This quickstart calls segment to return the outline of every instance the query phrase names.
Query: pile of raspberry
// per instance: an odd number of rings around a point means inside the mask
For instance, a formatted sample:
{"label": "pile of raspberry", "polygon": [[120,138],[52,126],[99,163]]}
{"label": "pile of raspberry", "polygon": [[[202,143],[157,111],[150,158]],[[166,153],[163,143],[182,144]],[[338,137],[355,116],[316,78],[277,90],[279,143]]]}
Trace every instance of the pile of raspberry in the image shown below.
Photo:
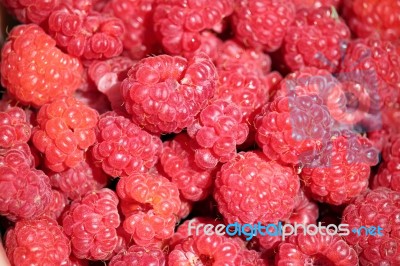
{"label": "pile of raspberry", "polygon": [[[5,247],[4,259],[0,250],[0,265],[48,265],[231,266],[339,265],[343,266],[400,265],[400,2],[395,0],[105,0],[0,0],[1,21],[0,42],[0,247]],[[285,238],[271,232],[262,234],[245,227],[243,232],[220,231],[232,224],[241,225],[328,226],[326,230],[306,234],[303,229]],[[342,235],[333,229],[347,223],[349,228],[380,228],[377,234],[354,230]]]}

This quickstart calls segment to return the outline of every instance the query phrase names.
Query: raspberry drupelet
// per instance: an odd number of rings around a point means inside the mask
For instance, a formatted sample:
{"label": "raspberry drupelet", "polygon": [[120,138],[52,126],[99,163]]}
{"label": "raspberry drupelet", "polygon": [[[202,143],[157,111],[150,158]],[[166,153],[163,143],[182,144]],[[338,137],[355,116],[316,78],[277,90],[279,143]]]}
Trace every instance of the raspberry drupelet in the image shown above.
{"label": "raspberry drupelet", "polygon": [[159,248],[154,246],[147,247],[143,247],[135,245],[131,245],[128,250],[123,250],[112,258],[110,262],[109,266],[121,266],[128,265],[147,266],[149,265],[154,266],[164,266],[166,259],[166,254]]}
{"label": "raspberry drupelet", "polygon": [[114,112],[108,112],[100,116],[96,131],[97,140],[92,149],[92,153],[95,163],[100,163],[103,170],[112,177],[126,176],[136,172],[145,172],[155,165],[162,150],[162,144],[160,139],[143,130],[127,118],[118,115]]}
{"label": "raspberry drupelet", "polygon": [[59,4],[61,0],[36,0],[32,1],[16,0],[1,0],[0,2],[6,7],[8,11],[14,15],[21,23],[31,23],[40,24],[46,20],[50,14]]}
{"label": "raspberry drupelet", "polygon": [[12,29],[8,36],[8,40],[4,45],[2,49],[1,62],[1,80],[2,84],[7,90],[11,97],[25,105],[31,105],[39,107],[56,99],[65,96],[71,96],[81,83],[81,77],[83,70],[81,63],[78,59],[64,53],[56,47],[56,42],[38,26],[34,24],[18,25]]}
{"label": "raspberry drupelet", "polygon": [[127,111],[132,117],[133,122],[153,133],[178,133],[188,126],[193,123],[195,117],[200,111],[214,95],[217,79],[217,71],[212,61],[207,55],[201,53],[188,60],[179,56],[162,55],[143,59],[130,69],[128,76],[121,84],[125,101],[125,106]]}
{"label": "raspberry drupelet", "polygon": [[65,234],[71,239],[72,253],[78,258],[92,260],[106,260],[110,259],[117,245],[118,241],[117,229],[120,224],[120,219],[117,207],[119,201],[115,192],[106,188],[99,190],[90,192],[81,199],[73,201],[70,208],[64,217],[62,223]]}
{"label": "raspberry drupelet", "polygon": [[27,119],[26,114],[24,110],[18,107],[11,107],[5,111],[0,113],[0,148],[9,148],[17,144],[27,143],[30,138],[31,134],[31,126]]}
{"label": "raspberry drupelet", "polygon": [[37,118],[38,126],[33,129],[32,140],[34,145],[45,157],[45,165],[51,170],[57,172],[62,172],[69,168],[77,166],[80,162],[84,161],[84,155],[88,148],[94,144],[96,140],[95,129],[98,119],[98,112],[80,102],[75,97],[66,97],[52,102],[41,107],[38,113]]}

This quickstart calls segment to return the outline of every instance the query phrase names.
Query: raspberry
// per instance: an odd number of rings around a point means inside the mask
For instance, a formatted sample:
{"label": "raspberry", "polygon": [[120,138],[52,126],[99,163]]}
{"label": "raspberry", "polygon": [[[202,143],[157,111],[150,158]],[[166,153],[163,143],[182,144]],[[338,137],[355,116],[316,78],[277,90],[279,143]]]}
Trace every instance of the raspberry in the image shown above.
{"label": "raspberry", "polygon": [[365,38],[375,34],[377,34],[383,39],[391,41],[397,41],[400,35],[400,19],[397,15],[400,11],[400,4],[398,1],[386,0],[379,1],[369,0],[350,0],[348,1],[344,1],[343,12],[343,16],[346,20],[349,26],[356,35],[361,38]]}
{"label": "raspberry", "polygon": [[86,12],[67,4],[63,4],[56,8],[51,14],[48,20],[48,32],[56,41],[58,46],[66,50],[70,55],[90,60],[97,59],[105,59],[117,56],[121,54],[123,49],[122,41],[122,37],[125,31],[123,23],[120,19],[93,11]]}
{"label": "raspberry", "polygon": [[349,224],[349,229],[356,228],[363,226],[369,227],[372,226],[380,226],[382,229],[382,236],[372,235],[366,235],[363,230],[360,235],[351,232],[345,239],[357,252],[361,265],[398,265],[400,262],[400,239],[399,235],[400,229],[400,223],[398,218],[400,215],[400,193],[386,188],[380,188],[364,193],[355,199],[355,201],[348,205],[343,212],[342,223]]}
{"label": "raspberry", "polygon": [[84,91],[78,90],[74,95],[76,99],[84,104],[89,107],[95,110],[100,114],[102,114],[111,110],[111,105],[106,95],[105,95],[99,91]]}
{"label": "raspberry", "polygon": [[204,54],[199,54],[188,60],[178,56],[173,57],[165,55],[142,59],[129,71],[128,76],[121,84],[125,101],[126,109],[135,123],[154,133],[178,133],[193,122],[194,118],[205,105],[209,99],[213,97],[217,80],[217,73],[214,65],[208,57]]}
{"label": "raspberry", "polygon": [[238,222],[242,224],[248,223],[253,224],[260,222],[263,224],[270,222],[276,222],[280,220],[288,218],[293,210],[296,198],[299,188],[299,177],[293,170],[293,168],[284,166],[275,161],[269,161],[261,155],[252,152],[238,153],[238,155],[236,159],[223,165],[216,178],[214,197],[218,205],[219,210],[227,223],[231,223]]}
{"label": "raspberry", "polygon": [[247,46],[255,48],[261,48],[269,52],[276,51],[281,46],[288,27],[291,24],[295,17],[295,6],[291,0],[259,0],[255,1],[245,0],[238,0],[235,9],[233,16],[233,27],[236,39],[240,41]]}
{"label": "raspberry", "polygon": [[158,51],[158,44],[155,39],[152,24],[153,8],[155,0],[111,0],[104,6],[102,13],[105,14],[109,14],[118,18],[124,23],[125,31],[122,41],[124,49],[128,52],[129,56],[134,59],[141,59],[148,55]]}
{"label": "raspberry", "polygon": [[314,224],[318,221],[317,220],[319,214],[319,210],[317,204],[310,199],[304,192],[303,189],[300,189],[294,206],[294,209],[289,218],[287,222],[291,224]]}
{"label": "raspberry", "polygon": [[129,176],[124,177],[117,183],[117,193],[121,200],[121,208],[126,218],[123,224],[125,230],[132,235],[133,240],[137,245],[146,246],[165,240],[172,237],[177,219],[177,215],[180,210],[181,203],[179,197],[179,192],[177,186],[161,175],[149,173],[135,173]]}
{"label": "raspberry", "polygon": [[61,216],[64,210],[69,203],[67,196],[60,191],[55,189],[52,189],[52,196],[49,204],[48,204],[46,209],[43,215],[44,216],[48,217],[54,220],[58,220]]}
{"label": "raspberry", "polygon": [[165,260],[166,260],[164,252],[160,248],[156,247],[144,247],[133,245],[128,250],[124,250],[119,253],[112,258],[108,266],[138,265],[136,266],[149,266],[147,265],[161,266],[165,265]]}
{"label": "raspberry", "polygon": [[38,218],[40,219],[26,220],[17,222],[14,227],[7,232],[6,239],[6,247],[7,255],[13,265],[60,265],[67,260],[71,251],[69,240],[63,232],[62,227],[58,225],[56,221],[49,218]]}
{"label": "raspberry", "polygon": [[98,113],[94,110],[72,97],[68,97],[54,101],[41,107],[38,113],[37,118],[38,126],[34,130],[32,137],[33,143],[38,150],[45,155],[45,163],[48,168],[56,172],[61,172],[69,168],[73,168],[83,161],[85,151],[96,141],[95,129],[98,119]]}
{"label": "raspberry", "polygon": [[8,36],[8,40],[2,48],[1,65],[1,78],[2,86],[6,87],[11,96],[23,104],[27,105],[31,104],[37,107],[41,106],[63,96],[70,96],[78,87],[81,81],[82,67],[78,59],[63,53],[57,48],[54,40],[49,36],[38,26],[33,24],[21,25],[13,28]]}
{"label": "raspberry", "polygon": [[215,62],[219,56],[219,49],[221,44],[222,46],[222,42],[221,39],[216,36],[213,32],[207,31],[203,31],[200,35],[200,45],[198,49],[193,52],[183,52],[184,57],[185,57],[189,59],[195,55],[196,54],[204,53],[206,54]]}
{"label": "raspberry", "polygon": [[181,205],[180,204],[180,209],[177,215],[180,221],[181,220],[182,220],[188,217],[188,216],[191,212],[193,208],[193,202],[184,198],[180,195]]}
{"label": "raspberry", "polygon": [[107,112],[100,117],[97,128],[97,141],[93,147],[92,151],[93,157],[96,162],[101,163],[102,168],[105,172],[113,177],[126,176],[136,172],[143,172],[149,169],[155,165],[162,150],[162,144],[160,139],[146,132],[126,118],[118,115],[113,112]]}
{"label": "raspberry", "polygon": [[102,171],[101,167],[95,166],[90,158],[85,159],[87,160],[81,162],[76,166],[65,171],[58,173],[54,173],[49,176],[53,187],[59,188],[67,197],[73,200],[80,198],[88,192],[99,189],[103,188],[107,184],[108,176]]}
{"label": "raspberry", "polygon": [[358,265],[358,260],[356,251],[350,246],[339,236],[333,231],[326,231],[323,233],[318,233],[315,235],[306,235],[301,233],[289,237],[286,242],[281,244],[275,259],[275,265],[279,266],[288,265],[326,265],[349,266]]}
{"label": "raspberry", "polygon": [[117,194],[109,189],[105,188],[100,190],[87,193],[81,200],[72,201],[71,207],[63,219],[63,225],[64,231],[71,240],[72,252],[77,258],[93,260],[106,260],[110,259],[117,244],[118,238],[116,229],[120,224],[120,219],[117,208],[118,202]]}
{"label": "raspberry", "polygon": [[339,122],[345,123],[345,118],[347,114],[347,99],[342,86],[341,82],[336,79],[329,71],[312,67],[305,67],[300,70],[291,73],[282,80],[279,85],[275,97],[293,95],[317,94],[321,98],[328,109],[332,117]]}
{"label": "raspberry", "polygon": [[293,0],[297,10],[300,10],[305,8],[309,9],[313,9],[322,7],[322,6],[326,7],[330,7],[332,6],[336,8],[337,9],[341,3],[343,1],[341,0]]}
{"label": "raspberry", "polygon": [[24,219],[32,219],[37,217],[44,213],[51,200],[52,194],[49,179],[43,172],[32,168],[34,162],[30,158],[31,155],[27,144],[21,144],[22,146],[12,148],[0,156],[0,214],[13,221]]}
{"label": "raspberry", "polygon": [[205,30],[213,30],[221,33],[221,24],[224,18],[230,15],[233,11],[234,0],[217,0],[209,2],[203,0],[199,1],[179,0],[155,0],[156,5],[153,18],[154,22],[154,30],[158,35],[166,52],[177,55],[186,52],[195,52],[201,45],[201,32]]}
{"label": "raspberry", "polygon": [[246,139],[249,133],[249,129],[246,123],[242,122],[242,116],[240,108],[236,104],[221,100],[216,100],[211,103],[204,109],[200,112],[199,116],[192,125],[187,128],[188,135],[195,140],[199,147],[195,152],[195,163],[200,167],[204,169],[210,169],[215,168],[218,162],[224,163],[232,159],[236,156],[236,146],[243,143]]}
{"label": "raspberry", "polygon": [[195,154],[190,144],[192,140],[188,136],[187,134],[181,133],[174,138],[173,140],[164,142],[163,152],[160,156],[160,163],[162,168],[165,173],[177,186],[182,196],[186,199],[193,201],[197,201],[205,199],[209,194],[211,189],[210,188],[213,183],[213,172],[209,170],[203,170],[194,163],[195,159]]}
{"label": "raspberry", "polygon": [[50,14],[59,4],[61,0],[37,0],[33,1],[15,0],[2,0],[1,3],[6,7],[8,11],[14,15],[20,22],[25,23],[32,23],[39,24],[46,20]]}
{"label": "raspberry", "polygon": [[283,50],[284,60],[289,69],[293,71],[298,70],[305,66],[312,66],[321,69],[325,69],[331,72],[335,72],[350,40],[350,31],[344,22],[338,16],[335,10],[329,7],[322,7],[317,9],[305,9],[298,11],[295,20],[287,30],[283,45]]}
{"label": "raspberry", "polygon": [[31,133],[31,129],[30,125],[27,121],[26,112],[25,114],[24,110],[18,107],[12,107],[4,112],[0,112],[0,148],[9,148],[17,144],[27,143],[30,138]]}
{"label": "raspberry", "polygon": [[321,154],[317,163],[307,166],[302,169],[301,177],[304,182],[305,188],[310,192],[314,199],[334,205],[340,205],[348,202],[359,195],[367,189],[370,173],[370,167],[377,164],[379,160],[379,153],[368,139],[350,132],[343,132],[342,134],[332,137],[332,141],[328,144],[328,148]]}
{"label": "raspberry", "polygon": [[333,121],[327,108],[316,94],[309,94],[309,95],[278,97],[272,102],[265,105],[262,111],[255,119],[255,124],[257,131],[256,136],[256,140],[266,156],[272,160],[278,159],[285,163],[295,165],[303,166],[309,164],[314,161],[324,148],[330,138]]}
{"label": "raspberry", "polygon": [[383,41],[373,38],[366,39],[357,39],[350,43],[347,50],[340,67],[339,78],[341,82],[350,81],[359,84],[368,94],[371,103],[369,112],[375,114],[384,106],[389,106],[394,104],[398,101],[400,84],[400,57],[395,47],[391,42]]}

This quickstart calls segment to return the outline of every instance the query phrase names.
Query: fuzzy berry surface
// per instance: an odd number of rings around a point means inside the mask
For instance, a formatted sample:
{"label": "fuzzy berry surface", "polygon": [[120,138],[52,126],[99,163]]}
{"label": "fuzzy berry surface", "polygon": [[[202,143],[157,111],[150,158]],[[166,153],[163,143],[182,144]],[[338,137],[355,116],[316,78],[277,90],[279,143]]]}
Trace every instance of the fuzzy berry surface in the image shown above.
{"label": "fuzzy berry surface", "polygon": [[342,223],[349,224],[349,228],[358,228],[361,226],[380,226],[382,229],[381,233],[382,235],[378,237],[361,233],[360,235],[353,233],[344,237],[348,244],[354,247],[359,257],[360,264],[365,265],[382,264],[395,265],[400,263],[400,223],[398,218],[400,214],[400,192],[393,191],[387,188],[379,188],[365,192],[345,208],[342,217]]}
{"label": "fuzzy berry surface", "polygon": [[294,22],[288,28],[283,44],[284,56],[284,60],[289,69],[293,71],[298,70],[305,66],[312,66],[321,69],[325,69],[333,73],[338,68],[340,61],[346,50],[347,44],[350,40],[350,31],[342,19],[340,19],[335,9],[328,7],[323,7],[316,9],[304,9],[297,12]]}
{"label": "fuzzy berry surface", "polygon": [[367,190],[372,166],[376,165],[379,161],[379,154],[378,150],[374,148],[371,142],[366,138],[348,131],[345,131],[333,136],[326,148],[319,158],[318,163],[307,166],[302,169],[301,175],[305,188],[316,200],[334,205],[340,205],[348,202]]}
{"label": "fuzzy berry surface", "polygon": [[92,149],[93,160],[96,164],[100,164],[105,173],[113,177],[126,176],[136,172],[145,172],[155,165],[162,150],[162,145],[161,140],[145,131],[125,117],[117,115],[115,112],[107,112],[100,117],[96,130],[97,140]]}
{"label": "fuzzy berry surface", "polygon": [[165,51],[170,54],[181,54],[185,52],[195,52],[201,45],[201,32],[205,30],[213,30],[217,32],[221,32],[223,28],[223,19],[228,16],[233,12],[234,0],[218,0],[210,2],[202,0],[198,1],[182,0],[155,0],[156,4],[153,17],[153,26],[155,31],[158,36]]}
{"label": "fuzzy berry surface", "polygon": [[289,217],[294,207],[296,198],[300,184],[298,175],[295,173],[292,167],[284,166],[275,161],[269,161],[264,155],[251,152],[239,153],[235,159],[223,165],[217,175],[215,182],[214,198],[222,215],[227,223],[231,223],[238,222],[242,224],[249,223],[253,224],[258,222],[265,223],[278,221]]}
{"label": "fuzzy berry surface", "polygon": [[85,105],[73,97],[67,97],[52,102],[41,107],[38,113],[37,118],[38,126],[33,129],[32,140],[34,145],[45,157],[45,163],[48,168],[56,172],[61,172],[70,168],[77,166],[80,162],[84,161],[84,154],[90,146],[94,144],[96,140],[95,129],[98,119],[98,113],[93,109]]}
{"label": "fuzzy berry surface", "polygon": [[1,62],[1,84],[13,98],[26,105],[41,106],[63,96],[71,96],[81,83],[82,65],[78,59],[64,53],[56,47],[56,42],[38,26],[34,24],[18,25],[12,29],[8,36],[8,40],[4,45],[2,49]]}
{"label": "fuzzy berry surface", "polygon": [[137,265],[138,266],[146,266],[150,265],[155,266],[161,266],[165,265],[166,257],[165,253],[159,248],[154,246],[146,247],[139,246],[135,245],[131,245],[128,250],[124,250],[119,253],[112,258],[109,264],[111,266]]}
{"label": "fuzzy berry surface", "polygon": [[6,235],[5,244],[7,255],[13,265],[60,265],[68,260],[71,250],[69,240],[63,231],[63,228],[54,220],[45,217],[29,220],[25,220],[17,222],[14,227],[9,230]]}
{"label": "fuzzy berry surface", "polygon": [[46,20],[52,11],[59,5],[60,1],[58,0],[36,0],[32,1],[16,0],[2,0],[1,3],[6,7],[8,12],[12,13],[18,20],[19,22],[24,23],[32,23],[39,24]]}
{"label": "fuzzy berry surface", "polygon": [[172,237],[180,209],[181,202],[179,196],[179,191],[177,186],[166,178],[156,173],[136,173],[122,178],[117,185],[117,193],[121,201],[121,209],[126,218],[123,223],[124,228],[132,237],[135,244],[142,246],[148,246],[161,243],[163,241]]}
{"label": "fuzzy berry surface", "polygon": [[149,131],[155,133],[178,133],[193,122],[195,117],[206,104],[214,95],[217,79],[217,71],[211,59],[206,54],[199,54],[188,60],[179,56],[160,55],[143,59],[130,69],[128,73],[128,77],[122,82],[121,86],[127,112],[131,115],[134,122]]}
{"label": "fuzzy berry surface", "polygon": [[117,207],[119,202],[118,198],[115,192],[106,188],[87,193],[82,199],[73,201],[70,208],[64,217],[62,223],[64,231],[71,241],[72,253],[78,258],[92,260],[106,260],[110,259],[117,245],[118,237],[116,228],[120,225],[120,218]]}
{"label": "fuzzy berry surface", "polygon": [[197,201],[205,199],[210,194],[213,181],[213,171],[202,169],[195,164],[195,152],[192,146],[193,141],[185,132],[177,135],[174,139],[163,143],[163,152],[160,156],[160,164],[163,171],[170,180],[178,186],[180,193],[186,200]]}
{"label": "fuzzy berry surface", "polygon": [[187,128],[188,135],[194,140],[195,140],[199,147],[195,151],[195,163],[200,167],[204,169],[211,169],[216,167],[218,162],[225,163],[232,159],[236,156],[236,146],[245,142],[249,132],[249,126],[244,122],[242,122],[243,118],[240,108],[236,104],[222,100],[215,100],[200,112],[198,119],[196,119],[194,123]]}
{"label": "fuzzy berry surface", "polygon": [[63,48],[69,54],[76,57],[80,57],[88,60],[112,58],[121,54],[123,50],[122,37],[125,31],[123,22],[118,18],[91,10],[87,11],[66,3],[58,6],[50,15],[48,19],[47,31],[56,41],[58,46]]}
{"label": "fuzzy berry surface", "polygon": [[233,15],[233,27],[236,39],[240,41],[246,46],[265,50],[269,52],[273,52],[280,48],[289,26],[293,21],[295,17],[295,7],[292,1],[280,0],[259,0],[255,1],[247,0],[238,0]]}
{"label": "fuzzy berry surface", "polygon": [[0,148],[9,148],[17,144],[27,143],[30,138],[31,134],[31,126],[27,119],[26,114],[24,110],[18,107],[12,107],[7,110],[3,112],[0,112]]}

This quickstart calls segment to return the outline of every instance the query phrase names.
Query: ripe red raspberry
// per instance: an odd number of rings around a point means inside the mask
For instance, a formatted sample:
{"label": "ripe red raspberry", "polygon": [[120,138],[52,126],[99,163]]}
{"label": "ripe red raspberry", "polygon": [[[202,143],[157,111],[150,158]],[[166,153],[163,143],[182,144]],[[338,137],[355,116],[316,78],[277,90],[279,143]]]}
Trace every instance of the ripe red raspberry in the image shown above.
{"label": "ripe red raspberry", "polygon": [[300,70],[291,73],[282,80],[277,88],[276,97],[292,95],[301,95],[316,94],[321,98],[328,109],[332,117],[339,122],[345,123],[345,118],[347,114],[347,100],[341,82],[336,79],[329,71],[312,67],[305,67]]}
{"label": "ripe red raspberry", "polygon": [[142,59],[129,71],[128,76],[121,84],[125,101],[126,109],[135,123],[154,133],[178,133],[193,122],[194,118],[205,105],[209,99],[213,97],[217,80],[217,72],[215,67],[211,60],[204,54],[200,54],[187,61],[184,57],[163,55]]}
{"label": "ripe red raspberry", "polygon": [[151,246],[149,247],[144,247],[133,245],[128,250],[124,250],[119,253],[112,258],[108,266],[120,266],[129,265],[146,266],[150,265],[155,266],[161,266],[165,265],[166,257],[165,253],[160,248]]}
{"label": "ripe red raspberry", "polygon": [[159,50],[158,43],[154,37],[155,34],[153,30],[152,19],[154,10],[153,9],[155,0],[111,0],[104,6],[102,13],[105,14],[109,14],[118,18],[124,23],[125,31],[122,41],[124,49],[128,52],[129,56],[134,59],[140,59],[150,54],[155,53]]}
{"label": "ripe red raspberry", "polygon": [[193,201],[198,201],[206,198],[209,194],[211,190],[210,188],[213,183],[213,172],[209,170],[204,170],[200,168],[194,163],[195,159],[195,153],[191,146],[192,141],[188,135],[184,133],[181,133],[172,140],[164,142],[163,151],[160,157],[160,164],[165,174],[170,178],[172,182],[176,184],[182,196],[187,199]]}
{"label": "ripe red raspberry", "polygon": [[[356,233],[351,232],[345,239],[349,245],[353,246],[359,257],[361,265],[400,265],[400,239],[399,235],[400,229],[400,223],[398,217],[400,217],[400,192],[396,192],[386,188],[379,188],[374,190],[366,192],[345,208],[342,218],[342,223],[349,224],[349,229],[358,228],[362,226],[368,227],[373,226],[377,227],[380,226],[382,235],[367,235],[362,231],[360,235]],[[376,231],[377,234],[380,232]]]}
{"label": "ripe red raspberry", "polygon": [[117,244],[118,238],[116,229],[120,224],[120,219],[117,207],[118,203],[118,198],[116,194],[109,189],[105,188],[100,190],[90,192],[81,199],[72,202],[70,210],[66,214],[63,219],[63,226],[65,234],[71,239],[72,251],[77,258],[93,260],[106,260],[110,259]]}
{"label": "ripe red raspberry", "polygon": [[328,7],[322,7],[317,9],[305,9],[298,11],[295,19],[291,26],[288,27],[283,46],[283,54],[284,60],[288,68],[293,71],[298,70],[306,66],[312,66],[321,69],[325,69],[331,72],[335,72],[345,51],[350,38],[350,31],[344,22],[338,16],[334,8]]}
{"label": "ripe red raspberry", "polygon": [[39,24],[46,20],[50,14],[59,4],[61,0],[36,0],[32,1],[16,0],[1,0],[1,3],[6,7],[8,11],[14,15],[20,22],[25,23],[32,23]]}
{"label": "ripe red raspberry", "polygon": [[51,200],[52,194],[49,179],[43,172],[32,168],[33,164],[33,159],[27,144],[20,144],[22,145],[12,147],[5,152],[1,151],[0,162],[0,215],[6,216],[10,220],[32,219],[37,217],[44,213]]}
{"label": "ripe red raspberry", "polygon": [[398,1],[388,0],[383,0],[379,1],[373,0],[345,0],[343,8],[343,16],[346,20],[349,26],[356,35],[361,38],[365,38],[375,34],[377,34],[383,39],[391,41],[398,41],[400,34],[400,19],[397,15],[400,11],[400,4]]}
{"label": "ripe red raspberry", "polygon": [[319,210],[317,204],[313,201],[305,194],[303,189],[300,189],[298,194],[296,198],[296,200],[293,211],[290,216],[288,220],[285,222],[292,224],[315,224],[317,221],[319,213]]}
{"label": "ripe red raspberry", "polygon": [[183,52],[184,57],[188,58],[189,59],[195,55],[196,54],[204,53],[208,55],[212,60],[214,62],[216,61],[219,56],[219,49],[221,44],[222,46],[222,41],[218,36],[217,38],[216,34],[210,31],[203,31],[200,35],[200,45],[198,49],[193,52]]}
{"label": "ripe red raspberry", "polygon": [[193,202],[189,200],[188,200],[181,195],[180,194],[181,206],[180,204],[180,209],[177,215],[179,220],[183,220],[188,217],[191,212],[193,208]]}
{"label": "ripe red raspberry", "polygon": [[75,167],[84,160],[84,153],[96,141],[95,129],[98,119],[98,113],[94,110],[80,102],[76,99],[72,97],[67,97],[52,102],[41,107],[38,113],[37,118],[38,126],[34,128],[32,136],[33,143],[38,150],[45,155],[45,163],[48,168],[56,172],[61,172],[69,168]]}
{"label": "ripe red raspberry", "polygon": [[319,8],[323,6],[327,7],[331,7],[332,6],[336,8],[337,9],[341,3],[343,1],[341,0],[293,0],[296,10],[299,10],[304,8],[311,9]]}
{"label": "ripe red raspberry", "polygon": [[371,102],[369,112],[375,114],[384,106],[390,106],[394,104],[398,101],[400,84],[400,56],[396,49],[395,45],[390,42],[381,40],[374,38],[369,38],[365,39],[359,39],[352,41],[349,45],[340,67],[339,78],[342,82],[350,81],[358,84],[367,92]]}
{"label": "ripe red raspberry", "polygon": [[319,201],[335,205],[340,205],[348,202],[359,195],[367,189],[371,170],[370,167],[377,164],[379,160],[378,156],[379,152],[375,149],[370,141],[366,138],[350,132],[340,132],[337,136],[333,136],[328,146],[320,156],[318,160],[311,165],[309,165],[302,169],[301,177],[304,182],[305,189],[310,192],[313,198]]}
{"label": "ripe red raspberry", "polygon": [[213,30],[221,33],[223,19],[228,16],[233,12],[234,0],[217,0],[209,2],[203,0],[199,1],[179,0],[155,0],[156,5],[153,18],[154,22],[154,30],[157,33],[166,52],[177,55],[187,52],[195,52],[201,45],[201,32],[205,30]]}
{"label": "ripe red raspberry", "polygon": [[279,266],[290,265],[325,265],[348,266],[358,265],[358,260],[356,251],[350,246],[339,236],[333,231],[327,231],[314,235],[306,235],[301,233],[289,237],[286,242],[281,244],[275,259],[275,265]]}
{"label": "ripe red raspberry", "polygon": [[44,216],[48,217],[54,220],[58,220],[60,218],[66,207],[69,203],[67,196],[60,191],[55,189],[52,189],[52,196],[50,201],[43,215]]}
{"label": "ripe red raspberry", "polygon": [[62,227],[58,225],[56,221],[45,217],[36,219],[19,221],[15,225],[15,227],[9,230],[6,235],[6,249],[7,255],[12,265],[60,265],[68,260],[71,250],[69,240],[63,232]]}
{"label": "ripe red raspberry", "polygon": [[302,167],[314,161],[324,148],[325,144],[330,140],[333,122],[327,107],[323,104],[321,99],[315,94],[297,96],[293,95],[285,97],[278,97],[272,102],[265,105],[262,111],[255,119],[255,124],[257,131],[256,136],[256,140],[258,144],[269,159],[274,160],[278,159],[287,164],[298,165]]}
{"label": "ripe red raspberry", "polygon": [[105,172],[113,177],[126,176],[136,172],[143,172],[149,169],[155,165],[162,150],[162,144],[160,139],[148,133],[133,123],[127,118],[120,116],[113,112],[107,112],[100,117],[97,128],[97,141],[92,149],[92,154],[95,161],[101,163],[102,168]]}
{"label": "ripe red raspberry", "polygon": [[247,152],[238,154],[236,159],[223,165],[216,178],[214,197],[218,205],[219,210],[227,223],[231,223],[238,222],[242,224],[249,223],[253,224],[260,222],[264,224],[270,222],[275,222],[288,218],[293,210],[297,194],[299,190],[299,177],[294,171],[292,167],[282,166],[276,161],[269,161],[262,155],[251,152]]}
{"label": "ripe red raspberry", "polygon": [[30,138],[31,134],[31,128],[30,124],[27,120],[26,114],[24,110],[18,107],[12,107],[4,112],[0,112],[0,148],[10,148],[16,144],[27,143]]}
{"label": "ripe red raspberry", "polygon": [[123,224],[124,229],[132,235],[132,238],[137,245],[144,246],[148,246],[152,244],[157,243],[172,237],[180,209],[181,202],[179,196],[179,191],[176,185],[161,175],[150,173],[135,173],[129,176],[121,178],[117,185],[117,193],[121,200],[121,209],[126,218]]}
{"label": "ripe red raspberry", "polygon": [[247,46],[255,48],[261,48],[269,52],[272,52],[278,49],[281,45],[286,33],[287,28],[291,24],[295,17],[295,7],[292,0],[259,0],[255,1],[249,0],[238,0],[235,9],[233,16],[233,25],[236,39],[240,41]]}
{"label": "ripe red raspberry", "polygon": [[48,22],[48,32],[56,41],[58,46],[66,50],[70,55],[90,60],[97,59],[105,59],[117,56],[121,54],[123,49],[122,41],[122,37],[125,31],[124,26],[121,20],[117,18],[93,11],[87,12],[68,4],[62,4],[53,11],[49,17]]}
{"label": "ripe red raspberry", "polygon": [[76,166],[59,173],[53,173],[49,175],[51,182],[53,187],[59,188],[67,197],[73,200],[83,197],[87,192],[103,188],[107,184],[108,176],[102,171],[101,167],[97,166],[93,163],[91,158],[86,158],[86,160],[81,162]]}
{"label": "ripe red raspberry", "polygon": [[82,67],[78,59],[65,54],[58,49],[54,40],[49,36],[38,26],[33,23],[28,25],[21,25],[13,28],[8,36],[8,40],[2,48],[1,63],[1,82],[13,98],[26,105],[33,105],[37,107],[63,96],[70,96],[77,89],[81,82]]}
{"label": "ripe red raspberry", "polygon": [[211,103],[204,109],[200,113],[194,123],[187,128],[188,135],[195,140],[198,146],[195,151],[195,156],[194,161],[201,169],[212,169],[216,167],[218,162],[224,163],[232,159],[236,156],[236,146],[244,143],[248,135],[249,131],[248,125],[244,122],[242,122],[242,114],[240,108],[236,104],[221,100],[216,100]]}

